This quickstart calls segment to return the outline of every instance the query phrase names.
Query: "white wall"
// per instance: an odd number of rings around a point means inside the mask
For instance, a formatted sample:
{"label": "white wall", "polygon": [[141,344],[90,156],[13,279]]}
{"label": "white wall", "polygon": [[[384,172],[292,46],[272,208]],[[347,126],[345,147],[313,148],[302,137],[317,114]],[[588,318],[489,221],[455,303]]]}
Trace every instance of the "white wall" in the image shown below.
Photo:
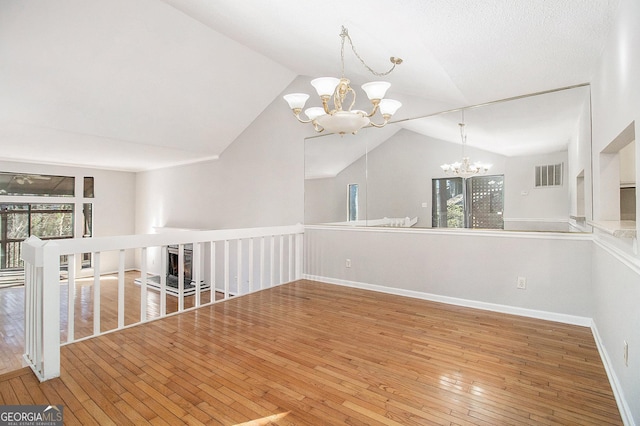
{"label": "white wall", "polygon": [[[640,298],[640,257],[637,246],[637,240],[619,239],[596,233],[598,244],[594,249],[592,268],[595,306],[593,317],[606,353],[611,362],[611,367],[630,414],[629,424],[640,424],[640,321],[638,305]],[[640,121],[640,81],[638,77],[640,73],[640,25],[640,3],[636,0],[621,0],[616,23],[602,56],[599,69],[592,82],[594,193],[595,219],[608,219],[610,204],[607,195],[611,190],[608,182],[604,181],[599,172],[601,168],[599,153],[633,122],[637,128]],[[622,357],[623,339],[629,343],[629,366],[624,365]],[[636,164],[640,164],[639,154],[640,150],[636,150]],[[636,168],[636,181],[638,181],[638,168]]]}
{"label": "white wall", "polygon": [[[305,232],[305,272],[308,276],[339,283],[380,286],[391,290],[458,299],[559,315],[590,318],[593,308],[592,292],[590,275],[591,241],[583,235],[523,234],[497,231],[482,233],[471,231],[462,231],[363,229],[308,227]],[[527,290],[516,289],[518,276],[527,278]],[[345,268],[345,259],[351,259],[351,268]]]}
{"label": "white wall", "polygon": [[[591,160],[592,156],[591,111],[591,107],[590,102],[585,102],[579,123],[577,123],[575,135],[569,140],[568,153],[568,164],[567,177],[569,185],[570,214],[574,216],[581,216],[588,220],[593,220],[593,215],[592,178]],[[578,176],[582,176],[582,183],[578,185]]]}
{"label": "white wall", "polygon": [[[303,140],[310,128],[297,122],[283,100],[279,96],[223,153],[218,160],[139,173],[136,192],[136,232],[141,233],[151,233],[154,227],[172,227],[198,229],[216,229],[296,224],[303,221],[304,144]],[[296,86],[303,83],[296,81],[285,92],[302,90]]]}
{"label": "white wall", "polygon": [[[554,153],[513,157],[509,157],[506,163],[504,199],[505,203],[504,215],[505,229],[510,230],[531,230],[568,231],[568,223],[570,207],[568,173],[568,151],[562,151]],[[560,162],[564,165],[562,186],[535,187],[535,175],[534,171],[536,166],[559,164]]]}
{"label": "white wall", "polygon": [[[72,198],[62,197],[22,197],[18,196],[6,197],[0,197],[0,202],[62,202],[67,203],[71,202],[75,204],[75,219],[76,235],[80,234],[82,227],[82,203],[87,202],[93,203],[93,236],[97,237],[134,234],[135,228],[135,195],[136,177],[135,173],[74,167],[0,161],[0,171],[36,174],[46,174],[68,176],[74,176],[76,180],[76,197]],[[101,270],[107,272],[117,271],[117,256],[107,252],[101,259]],[[83,199],[82,194],[82,187],[83,177],[94,176],[94,185],[95,197]],[[132,253],[127,257],[126,268],[134,267]]]}

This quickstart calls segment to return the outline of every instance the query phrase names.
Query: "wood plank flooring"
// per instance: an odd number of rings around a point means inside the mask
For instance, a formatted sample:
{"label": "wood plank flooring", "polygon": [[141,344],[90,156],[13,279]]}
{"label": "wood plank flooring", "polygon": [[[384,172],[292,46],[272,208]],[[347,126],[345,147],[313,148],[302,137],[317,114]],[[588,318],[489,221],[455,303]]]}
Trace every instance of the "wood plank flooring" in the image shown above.
{"label": "wood plank flooring", "polygon": [[189,424],[386,425],[569,424],[592,425],[622,424],[607,378],[589,328],[580,327],[476,310],[303,280],[62,347],[62,377],[40,384],[27,368],[0,376],[0,404],[63,404],[66,424]]}
{"label": "wood plank flooring", "polygon": [[[0,289],[0,375],[25,366],[22,356],[24,352],[24,286]],[[89,336],[93,333],[93,278],[76,279],[75,315],[74,324],[75,332],[73,336],[77,339]],[[118,298],[117,275],[103,275],[100,280],[101,292],[101,331],[107,331],[117,328],[117,302]],[[134,280],[140,277],[139,271],[130,271],[125,273],[125,324],[129,325],[140,321],[140,286],[135,284]],[[67,314],[68,286],[66,281],[61,281],[61,342],[67,342]],[[160,307],[160,294],[156,291],[149,290],[147,294],[147,318],[151,319],[159,317]],[[177,312],[177,298],[169,295],[166,298],[167,313]],[[211,291],[201,292],[201,304],[209,303],[211,295]],[[191,296],[185,298],[185,308],[194,307],[195,298]],[[220,294],[215,294],[217,299],[222,298]]]}

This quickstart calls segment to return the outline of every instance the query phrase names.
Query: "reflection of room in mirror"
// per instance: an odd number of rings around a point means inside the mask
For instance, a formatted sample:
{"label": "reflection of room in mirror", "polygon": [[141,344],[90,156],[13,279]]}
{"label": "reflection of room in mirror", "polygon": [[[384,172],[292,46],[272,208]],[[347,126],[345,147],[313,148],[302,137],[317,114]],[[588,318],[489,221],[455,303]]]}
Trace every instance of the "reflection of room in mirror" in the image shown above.
{"label": "reflection of room in mirror", "polygon": [[[504,207],[500,218],[505,230],[570,232],[588,230],[587,221],[592,218],[591,165],[591,143],[589,85],[576,87],[464,109],[467,135],[466,153],[469,157],[492,165],[491,175],[504,175],[503,197]],[[461,147],[459,125],[460,111],[456,110],[392,124],[383,130],[366,128],[348,139],[332,135],[307,139],[305,143],[305,223],[339,224],[348,222],[345,189],[350,184],[359,184],[358,221],[348,225],[379,226],[385,218],[415,218],[412,228],[432,228],[440,222],[433,217],[432,179],[445,178],[441,165],[461,157]],[[547,172],[552,169],[554,185],[536,185],[536,168],[542,168]]]}

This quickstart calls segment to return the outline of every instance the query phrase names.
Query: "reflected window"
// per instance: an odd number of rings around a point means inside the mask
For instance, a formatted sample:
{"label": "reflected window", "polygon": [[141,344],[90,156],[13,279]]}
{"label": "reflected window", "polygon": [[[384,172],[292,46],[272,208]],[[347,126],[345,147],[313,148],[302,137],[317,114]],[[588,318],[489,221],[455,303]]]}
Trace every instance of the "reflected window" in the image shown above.
{"label": "reflected window", "polygon": [[[93,225],[92,224],[93,217],[92,216],[92,203],[83,203],[83,238],[91,238]],[[92,253],[82,253],[82,261],[81,268],[92,268]]]}
{"label": "reflected window", "polygon": [[463,178],[441,178],[432,180],[432,227],[457,228],[461,228],[465,227],[465,199],[463,189]]}
{"label": "reflected window", "polygon": [[83,197],[86,198],[94,198],[94,178],[92,177],[84,177],[83,186]]}
{"label": "reflected window", "polygon": [[348,221],[357,221],[359,217],[358,204],[358,193],[359,189],[358,184],[349,184],[348,187]]}
{"label": "reflected window", "polygon": [[432,180],[432,227],[453,228],[504,229],[503,212],[504,206],[503,175],[494,175],[490,176],[476,176],[468,179],[458,178],[441,178]]}
{"label": "reflected window", "polygon": [[42,174],[28,174],[0,172],[0,195],[15,196],[41,196],[64,197],[73,197],[75,188],[75,178],[70,176],[40,175]]}
{"label": "reflected window", "polygon": [[504,229],[503,213],[504,205],[503,182],[504,180],[502,175],[496,175],[492,176],[478,176],[468,179],[468,186],[467,191],[470,201],[470,218],[469,220],[470,228],[485,229]]}

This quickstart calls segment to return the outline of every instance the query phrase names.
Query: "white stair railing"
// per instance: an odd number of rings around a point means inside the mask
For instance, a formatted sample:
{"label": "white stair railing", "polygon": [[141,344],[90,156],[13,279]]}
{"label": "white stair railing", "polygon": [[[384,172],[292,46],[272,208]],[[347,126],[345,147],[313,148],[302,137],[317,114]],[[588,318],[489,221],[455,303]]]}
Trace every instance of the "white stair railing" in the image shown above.
{"label": "white stair railing", "polygon": [[25,324],[24,328],[25,336],[25,348],[24,359],[32,369],[40,381],[60,376],[60,258],[58,245],[53,241],[44,241],[32,236],[22,243],[22,258],[24,262],[25,274]]}
{"label": "white stair railing", "polygon": [[[76,259],[84,253],[92,253],[94,274],[92,282],[93,332],[81,339],[95,336],[168,315],[166,306],[167,286],[167,250],[169,246],[178,247],[178,266],[177,313],[185,311],[185,288],[184,259],[186,246],[192,246],[192,275],[194,288],[192,309],[204,306],[200,295],[205,278],[203,272],[206,268],[211,294],[209,304],[300,279],[302,270],[302,241],[304,228],[301,224],[293,226],[206,231],[180,231],[169,233],[50,241],[44,242],[33,236],[23,242],[22,255],[25,265],[25,359],[41,381],[60,376],[61,319],[60,314],[60,256],[66,255],[68,264],[68,289],[65,345],[76,340],[75,319],[75,306],[77,291]],[[137,254],[135,269],[139,270],[140,312],[139,321],[134,324],[125,324],[125,308],[128,304],[125,295],[126,252]],[[117,254],[117,306],[103,307],[101,299],[101,258],[108,252]],[[104,331],[100,321],[101,315],[107,307],[111,311],[117,311],[117,327]],[[159,292],[159,312],[151,319],[148,314],[148,294],[151,290]],[[149,285],[154,266],[159,264],[159,287],[152,290]],[[216,301],[215,293],[222,296]],[[148,263],[150,257],[153,265]]]}

